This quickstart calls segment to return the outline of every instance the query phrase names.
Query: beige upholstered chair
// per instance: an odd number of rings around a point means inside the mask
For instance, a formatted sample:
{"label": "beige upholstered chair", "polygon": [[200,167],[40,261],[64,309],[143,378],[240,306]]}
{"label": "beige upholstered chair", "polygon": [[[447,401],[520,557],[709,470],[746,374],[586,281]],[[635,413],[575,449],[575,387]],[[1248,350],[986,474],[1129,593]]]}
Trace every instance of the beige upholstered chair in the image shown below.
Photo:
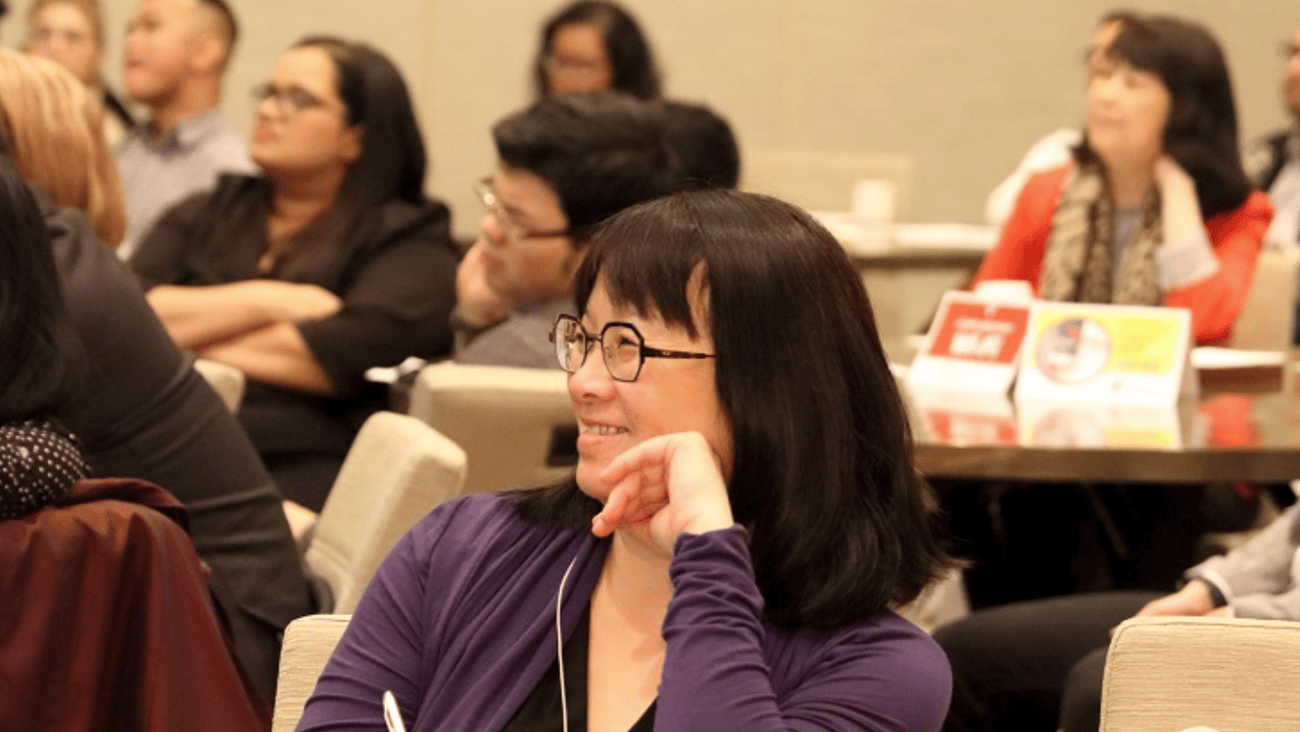
{"label": "beige upholstered chair", "polygon": [[893,183],[895,219],[906,210],[911,186],[913,166],[911,156],[899,153],[875,152],[833,152],[790,150],[748,150],[744,152],[742,167],[742,189],[772,195],[807,209],[822,211],[851,211],[854,184],[861,180],[883,180]]}
{"label": "beige upholstered chair", "polygon": [[560,370],[529,369],[438,363],[421,370],[411,392],[409,413],[433,426],[465,450],[468,457],[468,471],[464,488],[465,493],[540,485],[556,480],[572,469],[576,424],[567,390],[566,374]]}
{"label": "beige upholstered chair", "polygon": [[242,371],[226,364],[204,359],[195,359],[194,368],[209,384],[232,412],[237,412],[240,407],[245,388],[245,376]]}
{"label": "beige upholstered chair", "polygon": [[1251,286],[1242,309],[1234,325],[1231,341],[1232,348],[1275,351],[1290,349],[1298,281],[1300,277],[1300,248],[1268,246],[1260,252]]}
{"label": "beige upholstered chair", "polygon": [[1221,618],[1158,617],[1129,619],[1119,626],[1112,639],[1107,660],[1103,690],[1100,732],[1175,732],[1196,726],[1206,726],[1222,732],[1293,732],[1300,728],[1300,622],[1267,621]]}
{"label": "beige upholstered chair", "polygon": [[304,558],[313,572],[328,584],[333,596],[333,612],[351,613],[377,567],[400,537],[417,521],[437,505],[460,492],[467,462],[463,450],[421,421],[391,412],[378,412],[367,420],[351,447],[317,521]]}
{"label": "beige upholstered chair", "polygon": [[313,691],[320,674],[347,626],[351,616],[336,614],[307,615],[295,620],[286,628],[279,667],[278,685],[274,709],[272,732],[293,732],[302,714],[306,701]]}

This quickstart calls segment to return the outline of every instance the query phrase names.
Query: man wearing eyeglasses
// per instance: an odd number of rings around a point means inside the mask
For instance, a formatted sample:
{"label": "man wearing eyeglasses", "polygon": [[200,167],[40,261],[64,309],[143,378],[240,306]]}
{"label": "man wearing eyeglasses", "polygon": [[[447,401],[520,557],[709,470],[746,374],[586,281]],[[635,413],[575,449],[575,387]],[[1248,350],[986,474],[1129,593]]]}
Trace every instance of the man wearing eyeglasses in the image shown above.
{"label": "man wearing eyeglasses", "polygon": [[116,153],[126,196],[128,231],[117,253],[124,259],[129,258],[140,241],[166,209],[190,195],[208,189],[223,172],[255,173],[243,141],[228,129],[218,109],[223,75],[237,36],[237,24],[226,0],[142,0],[128,28],[123,70],[124,86],[132,98],[149,108],[149,119],[130,132]]}
{"label": "man wearing eyeglasses", "polygon": [[616,92],[549,96],[495,124],[492,133],[500,161],[496,172],[475,185],[486,209],[478,239],[461,263],[457,279],[458,304],[451,320],[457,333],[457,362],[537,368],[556,368],[555,348],[548,339],[557,315],[573,311],[572,278],[585,255],[589,236],[601,222],[626,207],[670,193],[678,186],[663,140],[663,118],[660,106]]}

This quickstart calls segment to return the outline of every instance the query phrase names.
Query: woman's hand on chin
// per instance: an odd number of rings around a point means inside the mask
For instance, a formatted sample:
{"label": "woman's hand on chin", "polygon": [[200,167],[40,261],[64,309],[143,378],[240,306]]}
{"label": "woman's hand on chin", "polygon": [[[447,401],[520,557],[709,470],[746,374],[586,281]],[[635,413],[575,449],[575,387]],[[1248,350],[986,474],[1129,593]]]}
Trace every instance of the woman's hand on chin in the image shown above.
{"label": "woman's hand on chin", "polygon": [[718,456],[699,432],[684,432],[653,437],[620,454],[600,475],[600,479],[612,487],[603,509],[593,520],[593,534],[604,537],[619,528],[644,523],[649,537],[663,553],[671,556],[676,539],[683,533],[697,534],[730,527],[734,522]]}
{"label": "woman's hand on chin", "polygon": [[1171,156],[1166,153],[1161,155],[1154,163],[1153,174],[1156,184],[1163,193],[1174,187],[1191,188],[1194,192],[1195,182],[1182,166]]}

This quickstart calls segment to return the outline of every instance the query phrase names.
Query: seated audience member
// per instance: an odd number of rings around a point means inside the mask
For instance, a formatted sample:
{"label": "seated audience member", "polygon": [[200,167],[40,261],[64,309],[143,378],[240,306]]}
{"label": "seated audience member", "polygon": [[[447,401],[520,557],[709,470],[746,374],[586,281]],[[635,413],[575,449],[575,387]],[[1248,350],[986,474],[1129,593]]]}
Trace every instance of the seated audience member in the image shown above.
{"label": "seated audience member", "polygon": [[684,188],[736,188],[740,175],[740,151],[732,130],[726,120],[704,105],[674,101],[664,101],[665,143],[675,158],[679,177]]}
{"label": "seated audience member", "polygon": [[677,175],[664,143],[662,110],[658,105],[613,92],[548,96],[497,123],[492,132],[500,163],[496,172],[478,185],[487,211],[478,240],[462,260],[457,278],[457,303],[453,321],[458,337],[457,361],[465,363],[554,369],[554,350],[546,338],[557,314],[572,311],[572,276],[584,257],[589,236],[599,223],[630,205],[664,195],[675,188]]}
{"label": "seated audience member", "polygon": [[101,8],[98,0],[38,0],[30,6],[27,21],[27,37],[25,49],[28,53],[51,59],[66,68],[90,89],[92,96],[100,100],[107,113],[104,117],[103,128],[106,141],[110,144],[118,144],[135,124],[130,113],[106,86],[101,72],[104,38],[104,26]]}
{"label": "seated audience member", "polygon": [[[57,419],[78,409],[84,352],[62,297],[47,226],[38,203],[17,172],[0,159],[0,343],[0,527],[0,668],[5,668],[0,714],[6,730],[256,730],[263,726],[231,657],[212,602],[208,570],[200,561],[184,528],[185,510],[158,487],[129,480],[83,481],[90,469],[76,440]],[[92,253],[122,266],[105,247],[92,243]]]}
{"label": "seated audience member", "polygon": [[1291,126],[1259,138],[1248,145],[1243,157],[1256,185],[1269,193],[1275,210],[1275,216],[1265,237],[1267,244],[1291,247],[1300,246],[1300,154],[1300,89],[1300,28],[1286,46],[1287,56],[1282,85],[1283,100],[1293,121]]}
{"label": "seated audience member", "polygon": [[117,152],[127,198],[128,232],[118,255],[127,260],[164,211],[191,194],[211,189],[222,172],[252,173],[255,169],[241,140],[227,127],[218,107],[223,77],[237,38],[236,20],[226,0],[141,0],[129,27],[125,48],[123,75],[125,88],[132,98],[148,108],[149,119],[132,130]]}
{"label": "seated audience member", "polygon": [[178,345],[208,359],[239,367],[249,381],[239,416],[285,497],[317,512],[321,508],[353,438],[365,418],[385,404],[384,388],[364,380],[367,368],[396,365],[409,355],[432,359],[450,353],[452,337],[448,319],[454,303],[457,254],[449,232],[449,210],[422,194],[426,155],[405,83],[388,58],[366,45],[327,37],[311,37],[299,42],[279,60],[271,81],[261,88],[251,151],[264,177],[224,176],[214,192],[194,196],[167,212],[131,261],[152,305]]}
{"label": "seated audience member", "polygon": [[[1271,133],[1249,143],[1243,156],[1248,171],[1257,186],[1268,193],[1275,210],[1275,216],[1265,236],[1265,245],[1285,247],[1300,247],[1300,28],[1286,47],[1286,63],[1282,82],[1283,100],[1292,119],[1291,127]],[[1300,345],[1300,304],[1297,304],[1292,342]]]}
{"label": "seated audience member", "polygon": [[[68,73],[46,61],[0,53],[0,151],[17,161],[43,212],[68,310],[86,353],[88,366],[84,385],[70,400],[64,421],[80,439],[95,476],[136,477],[164,487],[186,505],[195,548],[210,568],[212,591],[231,634],[238,663],[264,701],[273,699],[282,630],[292,620],[315,609],[276,489],[233,415],[177,349],[149,307],[130,272],[96,235],[106,222],[123,220],[113,167],[94,132],[99,114],[74,102],[85,97],[85,90],[71,81]],[[69,196],[61,202],[89,201],[84,211],[58,207],[47,193]],[[101,223],[94,229],[83,213]]]}
{"label": "seated audience member", "polygon": [[677,194],[632,207],[599,229],[577,276],[576,314],[557,319],[552,332],[581,429],[576,475],[549,488],[463,497],[440,507],[409,531],[381,566],[305,708],[300,730],[330,730],[347,720],[367,720],[355,728],[380,730],[380,696],[392,689],[408,729],[557,730],[563,721],[576,729],[781,730],[796,728],[935,731],[943,719],[950,690],[947,663],[930,638],[888,609],[915,596],[946,562],[931,531],[924,486],[912,465],[909,427],[877,335],[861,279],[836,240],[804,213],[777,200],[723,189]]}
{"label": "seated audience member", "polygon": [[607,0],[579,0],[564,7],[544,24],[534,65],[534,88],[539,98],[548,94],[615,89],[643,99],[654,99],[660,96],[660,79],[649,44],[636,21],[623,7]]}
{"label": "seated audience member", "polygon": [[1170,595],[1137,592],[1082,595],[1005,606],[980,612],[936,632],[952,663],[954,672],[954,703],[945,730],[968,732],[1016,729],[1073,732],[1094,732],[1098,729],[1102,675],[1110,631],[1128,616],[1230,614],[1234,617],[1300,621],[1300,506],[1292,506],[1248,543],[1224,556],[1214,557],[1186,571],[1184,587]]}
{"label": "seated audience member", "polygon": [[55,206],[79,209],[88,216],[100,241],[113,248],[119,244],[126,230],[122,187],[116,166],[101,133],[102,113],[100,106],[91,99],[85,87],[68,71],[50,61],[5,50],[0,50],[0,107],[0,127],[11,162],[31,185],[39,187]]}
{"label": "seated audience member", "polygon": [[0,158],[0,231],[4,244],[0,249],[0,362],[0,520],[20,518],[56,501],[77,481],[86,476],[89,470],[79,445],[57,418],[78,384],[83,354],[60,293],[58,276],[49,247],[49,236],[37,204],[17,172]]}
{"label": "seated audience member", "polygon": [[[989,223],[1000,226],[1004,224],[1011,213],[1022,189],[1031,176],[1058,168],[1072,161],[1073,151],[1082,142],[1082,134],[1079,130],[1070,128],[1059,128],[1040,139],[1025,153],[1016,170],[989,195],[986,204],[986,218]],[[1104,60],[1106,51],[1125,20],[1135,16],[1130,12],[1116,11],[1106,14],[1102,19],[1086,52],[1086,67],[1090,75],[1094,66]]]}
{"label": "seated audience member", "polygon": [[1072,165],[1030,178],[1000,238],[977,273],[976,282],[992,279],[1030,280],[1041,299],[1052,300],[1183,307],[1191,309],[1193,336],[1198,343],[1225,342],[1244,301],[1260,245],[1272,211],[1265,194],[1252,192],[1237,149],[1237,120],[1231,85],[1219,44],[1202,27],[1168,17],[1126,18],[1113,42],[1090,70],[1086,132]]}

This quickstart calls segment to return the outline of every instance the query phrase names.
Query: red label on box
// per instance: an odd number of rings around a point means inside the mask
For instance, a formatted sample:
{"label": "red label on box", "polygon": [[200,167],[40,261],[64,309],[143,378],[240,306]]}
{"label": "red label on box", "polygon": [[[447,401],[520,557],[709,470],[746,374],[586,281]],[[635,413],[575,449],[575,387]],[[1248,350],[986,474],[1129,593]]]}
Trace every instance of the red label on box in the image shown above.
{"label": "red label on box", "polygon": [[925,355],[990,363],[1010,365],[1014,362],[1027,329],[1029,310],[1028,305],[1004,305],[963,302],[950,302],[928,351]]}

